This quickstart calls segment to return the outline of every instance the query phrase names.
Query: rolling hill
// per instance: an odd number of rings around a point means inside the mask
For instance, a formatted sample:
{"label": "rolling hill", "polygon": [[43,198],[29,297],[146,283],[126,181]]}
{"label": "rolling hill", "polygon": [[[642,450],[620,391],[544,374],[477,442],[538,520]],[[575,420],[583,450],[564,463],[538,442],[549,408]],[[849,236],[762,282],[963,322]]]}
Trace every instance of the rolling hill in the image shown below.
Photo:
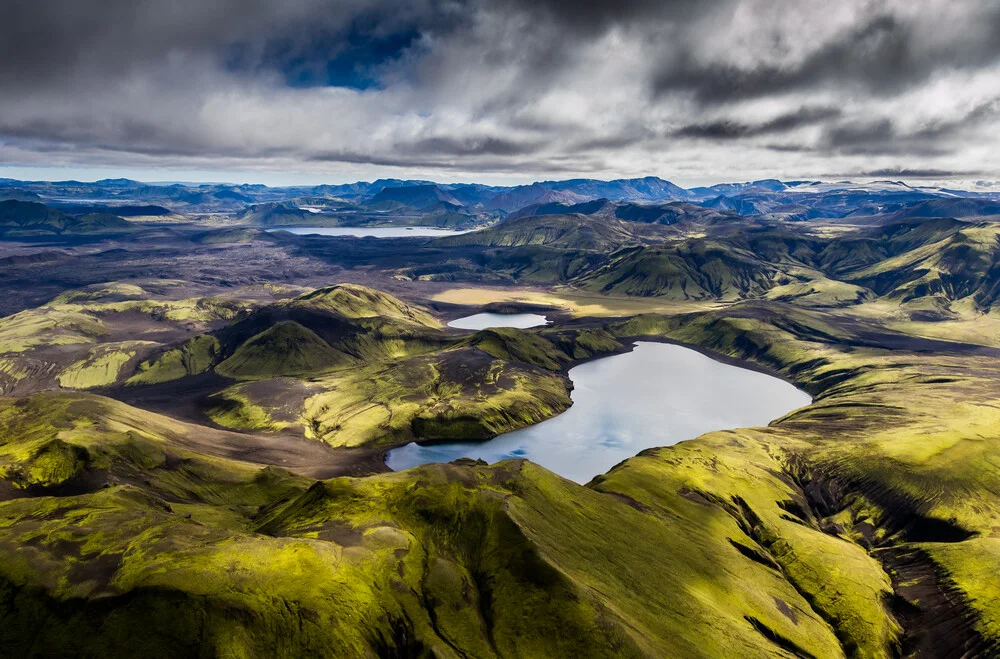
{"label": "rolling hill", "polygon": [[437,239],[434,244],[446,246],[476,245],[498,247],[544,246],[586,250],[610,250],[639,240],[636,226],[617,220],[578,214],[568,215],[546,215],[514,217],[483,230]]}
{"label": "rolling hill", "polygon": [[604,293],[644,297],[655,296],[678,300],[735,299],[760,296],[779,282],[790,278],[774,266],[763,261],[750,252],[734,249],[731,245],[707,242],[687,242],[663,247],[634,247],[620,250],[611,255],[606,262],[592,271],[573,280],[575,286]]}
{"label": "rolling hill", "polygon": [[79,216],[73,216],[40,203],[12,200],[0,201],[0,232],[9,235],[19,234],[56,233],[86,233],[132,229],[132,224],[118,216],[104,213],[90,213]]}
{"label": "rolling hill", "polygon": [[941,240],[916,245],[891,257],[851,274],[848,280],[870,288],[882,296],[906,302],[919,298],[940,296],[948,301],[970,300],[979,310],[990,310],[1000,297],[1000,226],[992,224],[979,224],[954,230]]}
{"label": "rolling hill", "polygon": [[236,379],[259,379],[320,373],[326,370],[351,364],[353,360],[347,355],[334,349],[321,339],[313,332],[293,321],[282,321],[245,341],[228,357],[214,368],[219,374]]}

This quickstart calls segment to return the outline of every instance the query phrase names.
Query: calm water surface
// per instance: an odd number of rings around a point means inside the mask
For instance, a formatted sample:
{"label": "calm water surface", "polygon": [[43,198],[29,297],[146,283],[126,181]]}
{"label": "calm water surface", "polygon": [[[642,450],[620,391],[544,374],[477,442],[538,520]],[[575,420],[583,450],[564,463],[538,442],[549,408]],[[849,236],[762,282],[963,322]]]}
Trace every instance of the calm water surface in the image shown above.
{"label": "calm water surface", "polygon": [[479,330],[491,327],[497,328],[509,327],[522,329],[545,325],[549,322],[544,315],[525,313],[502,314],[490,312],[477,314],[457,319],[448,323],[448,327],[471,330]]}
{"label": "calm water surface", "polygon": [[479,458],[491,463],[509,458],[526,458],[581,484],[646,448],[670,445],[711,431],[763,425],[811,402],[810,396],[778,378],[716,361],[691,349],[669,344],[638,342],[632,352],[599,359],[573,368],[568,373],[575,386],[572,396],[574,405],[563,414],[528,428],[505,434],[486,442],[455,443],[423,446],[413,443],[389,452],[385,463],[393,470],[400,470],[431,462],[447,462],[462,457]]}
{"label": "calm water surface", "polygon": [[442,237],[470,232],[466,230],[457,230],[443,229],[435,227],[418,226],[416,227],[284,227],[269,229],[269,231],[287,231],[294,234],[304,235],[343,236],[389,238],[412,237]]}

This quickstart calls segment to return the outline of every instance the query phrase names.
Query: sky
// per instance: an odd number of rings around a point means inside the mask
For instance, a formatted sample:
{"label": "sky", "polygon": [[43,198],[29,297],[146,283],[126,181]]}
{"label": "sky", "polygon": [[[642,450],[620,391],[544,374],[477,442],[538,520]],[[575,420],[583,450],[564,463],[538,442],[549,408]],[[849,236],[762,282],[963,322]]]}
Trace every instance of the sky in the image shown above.
{"label": "sky", "polygon": [[345,182],[387,176],[503,184],[579,176],[605,178],[657,175],[686,186],[762,178],[884,179],[985,188],[1000,186],[1000,0],[982,0],[354,0],[0,0],[0,176],[33,179],[128,177],[146,180],[260,182],[275,185]]}

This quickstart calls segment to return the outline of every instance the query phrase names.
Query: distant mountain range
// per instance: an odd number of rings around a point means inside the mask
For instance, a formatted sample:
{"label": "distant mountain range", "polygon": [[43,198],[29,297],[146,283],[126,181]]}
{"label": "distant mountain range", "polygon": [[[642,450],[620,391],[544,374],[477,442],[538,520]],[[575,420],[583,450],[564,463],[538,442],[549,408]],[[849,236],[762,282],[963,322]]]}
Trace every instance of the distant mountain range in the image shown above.
{"label": "distant mountain range", "polygon": [[746,216],[771,214],[790,220],[882,214],[903,209],[909,203],[939,200],[946,210],[955,199],[974,200],[970,208],[975,208],[975,200],[1000,201],[1000,192],[982,193],[926,187],[914,187],[901,182],[879,181],[869,183],[762,180],[685,189],[657,176],[618,180],[577,179],[538,182],[520,186],[494,186],[478,184],[441,184],[423,180],[383,179],[339,185],[277,187],[243,184],[150,184],[128,179],[106,179],[94,182],[65,181],[47,182],[0,179],[0,200],[37,201],[75,215],[88,210],[127,216],[136,213],[136,206],[149,214],[180,213],[246,213],[249,207],[279,203],[285,211],[312,207],[311,212],[398,212],[404,214],[434,213],[470,216],[488,213],[503,215],[527,208],[556,204],[569,207],[599,200],[643,206],[682,202],[721,212]]}

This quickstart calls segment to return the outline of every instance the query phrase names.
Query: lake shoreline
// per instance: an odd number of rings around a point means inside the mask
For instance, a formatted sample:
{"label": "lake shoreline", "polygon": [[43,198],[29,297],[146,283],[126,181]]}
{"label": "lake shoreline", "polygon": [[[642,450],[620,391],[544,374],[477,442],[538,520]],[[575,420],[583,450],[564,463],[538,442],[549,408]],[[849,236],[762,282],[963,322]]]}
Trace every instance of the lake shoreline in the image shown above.
{"label": "lake shoreline", "polygon": [[[812,397],[786,379],[776,377],[763,368],[751,369],[674,341],[648,341],[640,336],[614,351],[564,366],[574,396],[570,408],[548,419],[483,441],[459,440],[436,442],[412,442],[386,451],[386,465],[395,472],[430,463],[447,463],[459,458],[483,459],[490,463],[523,457],[582,485],[610,469],[619,462],[651,448],[674,445],[713,431],[766,426],[812,403]],[[623,357],[642,349],[646,355],[623,360],[612,357]]]}
{"label": "lake shoreline", "polygon": [[[746,359],[737,358],[700,345],[688,343],[660,335],[637,335],[617,338],[623,347],[584,358],[576,359],[561,366],[559,372],[569,380],[570,391],[574,390],[573,380],[567,376],[569,371],[578,366],[590,363],[597,360],[633,352],[640,342],[668,344],[690,349],[718,362],[773,377],[793,386],[800,391],[810,396],[810,406],[815,401],[815,397],[802,389],[800,382],[766,365]],[[379,473],[385,473],[393,471],[386,463],[389,452],[407,445],[403,444],[398,446],[388,447],[381,447],[374,451],[371,458],[380,465]],[[430,440],[415,443],[421,446],[432,446],[455,443],[449,440],[438,441]],[[506,433],[501,433],[477,443],[485,444]],[[782,417],[776,417],[771,423],[779,421]],[[570,410],[575,403],[571,402],[570,409]],[[544,423],[547,419],[537,423]],[[474,440],[467,440],[470,444]]]}

